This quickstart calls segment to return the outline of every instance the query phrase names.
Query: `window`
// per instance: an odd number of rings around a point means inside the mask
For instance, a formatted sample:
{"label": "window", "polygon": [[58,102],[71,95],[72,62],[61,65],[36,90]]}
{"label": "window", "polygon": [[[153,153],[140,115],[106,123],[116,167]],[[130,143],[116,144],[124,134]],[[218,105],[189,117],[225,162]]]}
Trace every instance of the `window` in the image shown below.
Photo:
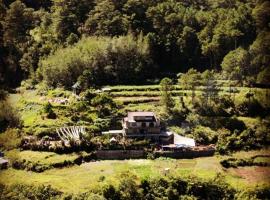
{"label": "window", "polygon": [[149,125],[149,127],[154,127],[154,123],[152,122],[150,122]]}
{"label": "window", "polygon": [[142,122],[142,127],[146,127],[146,123],[144,122]]}

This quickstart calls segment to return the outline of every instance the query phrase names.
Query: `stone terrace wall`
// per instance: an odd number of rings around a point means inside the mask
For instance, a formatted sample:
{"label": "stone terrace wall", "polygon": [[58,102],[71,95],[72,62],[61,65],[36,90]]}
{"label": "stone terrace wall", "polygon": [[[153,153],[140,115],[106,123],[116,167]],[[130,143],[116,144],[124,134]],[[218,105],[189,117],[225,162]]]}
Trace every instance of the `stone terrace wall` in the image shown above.
{"label": "stone terrace wall", "polygon": [[97,152],[96,150],[96,155],[97,159],[134,159],[145,158],[145,152],[142,150],[98,150]]}
{"label": "stone terrace wall", "polygon": [[212,149],[210,150],[193,151],[178,151],[174,152],[170,151],[164,151],[156,152],[156,156],[159,157],[166,157],[182,159],[187,158],[205,157],[209,156],[213,156],[215,152],[216,151]]}
{"label": "stone terrace wall", "polygon": [[[133,159],[146,158],[146,152],[142,150],[100,150],[96,151],[96,158],[99,159]],[[177,159],[186,158],[190,158],[203,157],[210,156],[214,155],[215,151],[214,149],[207,149],[209,150],[191,151],[193,150],[187,151],[174,151],[176,152],[170,151],[162,151],[154,152],[155,156],[158,157],[162,157],[179,158]]]}

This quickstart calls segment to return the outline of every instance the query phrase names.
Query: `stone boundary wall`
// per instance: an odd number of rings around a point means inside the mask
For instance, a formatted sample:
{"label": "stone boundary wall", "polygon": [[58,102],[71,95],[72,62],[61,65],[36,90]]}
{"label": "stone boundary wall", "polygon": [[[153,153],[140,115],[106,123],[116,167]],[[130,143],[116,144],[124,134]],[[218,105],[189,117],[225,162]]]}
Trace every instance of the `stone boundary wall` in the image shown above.
{"label": "stone boundary wall", "polygon": [[156,156],[159,157],[166,157],[182,159],[187,158],[205,157],[209,156],[213,156],[215,152],[215,150],[211,150],[213,149],[209,150],[193,151],[175,151],[177,152],[169,151],[164,151],[156,152]]}
{"label": "stone boundary wall", "polygon": [[[143,150],[100,150],[96,151],[96,158],[99,159],[112,159],[110,160],[117,159],[135,159],[146,158],[146,154],[148,154]],[[178,151],[172,152],[174,151],[163,151],[153,152],[156,158],[157,157],[166,157],[182,159],[187,158],[191,158],[202,157],[213,156],[215,152],[214,148],[209,150],[191,151]]]}
{"label": "stone boundary wall", "polygon": [[97,159],[134,159],[145,158],[145,154],[144,150],[98,150],[97,152],[96,150],[96,155]]}

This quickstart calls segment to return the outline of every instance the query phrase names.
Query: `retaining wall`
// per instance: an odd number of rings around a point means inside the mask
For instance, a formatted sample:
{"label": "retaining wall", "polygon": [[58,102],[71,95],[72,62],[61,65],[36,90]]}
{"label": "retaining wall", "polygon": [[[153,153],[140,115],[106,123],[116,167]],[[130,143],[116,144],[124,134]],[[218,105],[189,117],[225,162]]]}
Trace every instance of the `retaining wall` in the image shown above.
{"label": "retaining wall", "polygon": [[215,150],[211,150],[213,149],[209,150],[195,151],[178,151],[174,152],[170,151],[164,151],[156,152],[156,156],[159,157],[166,157],[182,159],[187,158],[205,157],[209,156],[213,156],[215,152]]}
{"label": "retaining wall", "polygon": [[145,154],[144,150],[98,150],[97,152],[96,150],[96,155],[97,159],[134,159],[145,158]]}
{"label": "retaining wall", "polygon": [[[96,151],[96,158],[99,159],[133,159],[146,158],[146,152],[142,150],[100,150]],[[193,158],[200,157],[213,156],[215,152],[214,148],[209,150],[193,151],[174,151],[176,152],[170,151],[160,151],[154,152],[156,158],[157,157],[162,157],[179,158],[177,159],[186,158]]]}

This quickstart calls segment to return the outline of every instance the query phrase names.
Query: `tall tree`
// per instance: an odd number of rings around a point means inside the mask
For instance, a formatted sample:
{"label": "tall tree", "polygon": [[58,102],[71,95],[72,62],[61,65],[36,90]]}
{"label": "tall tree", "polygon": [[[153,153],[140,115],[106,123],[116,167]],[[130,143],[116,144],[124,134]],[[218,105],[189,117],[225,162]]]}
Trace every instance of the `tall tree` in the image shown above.
{"label": "tall tree", "polygon": [[128,27],[127,27],[125,22],[124,22],[122,13],[117,9],[117,3],[112,0],[102,0],[97,2],[97,4],[94,8],[94,9],[90,11],[88,19],[85,21],[84,28],[84,32],[90,35],[95,35],[112,36],[121,35],[125,33],[127,33]]}
{"label": "tall tree", "polygon": [[22,77],[22,70],[19,61],[23,54],[26,50],[31,39],[29,33],[30,29],[34,28],[35,22],[34,10],[25,6],[20,0],[16,0],[16,1],[12,3],[6,13],[3,24],[3,38],[5,50],[7,55],[5,59],[6,60],[5,65],[6,65],[5,74],[9,77],[14,76],[17,78],[9,79],[9,84],[13,85],[18,84]]}
{"label": "tall tree", "polygon": [[161,104],[162,104],[164,108],[164,112],[166,113],[170,113],[172,110],[175,104],[173,99],[172,96],[171,92],[173,89],[173,83],[171,79],[167,78],[163,78],[160,83],[161,99]]}
{"label": "tall tree", "polygon": [[224,71],[229,79],[236,80],[238,81],[240,85],[243,85],[243,81],[246,80],[247,80],[247,76],[251,73],[250,71],[250,67],[249,52],[242,48],[236,48],[238,49],[229,52],[224,58],[221,65]]}
{"label": "tall tree", "polygon": [[201,75],[196,69],[190,68],[187,73],[181,75],[181,76],[178,81],[179,81],[180,85],[183,89],[188,89],[192,90],[192,101],[194,102],[195,95],[195,91],[197,86],[200,85],[201,81]]}
{"label": "tall tree", "polygon": [[78,35],[81,30],[83,26],[83,24],[87,17],[87,13],[93,8],[94,4],[92,0],[89,1],[85,0],[55,0],[53,5],[51,9],[53,11],[52,18],[54,30],[57,37],[62,43],[69,37],[71,33],[76,34]]}
{"label": "tall tree", "polygon": [[207,70],[203,72],[201,76],[202,78],[202,85],[204,85],[203,95],[205,99],[206,105],[207,107],[211,101],[211,100],[215,100],[218,93],[218,89],[216,80],[214,75],[214,71]]}

